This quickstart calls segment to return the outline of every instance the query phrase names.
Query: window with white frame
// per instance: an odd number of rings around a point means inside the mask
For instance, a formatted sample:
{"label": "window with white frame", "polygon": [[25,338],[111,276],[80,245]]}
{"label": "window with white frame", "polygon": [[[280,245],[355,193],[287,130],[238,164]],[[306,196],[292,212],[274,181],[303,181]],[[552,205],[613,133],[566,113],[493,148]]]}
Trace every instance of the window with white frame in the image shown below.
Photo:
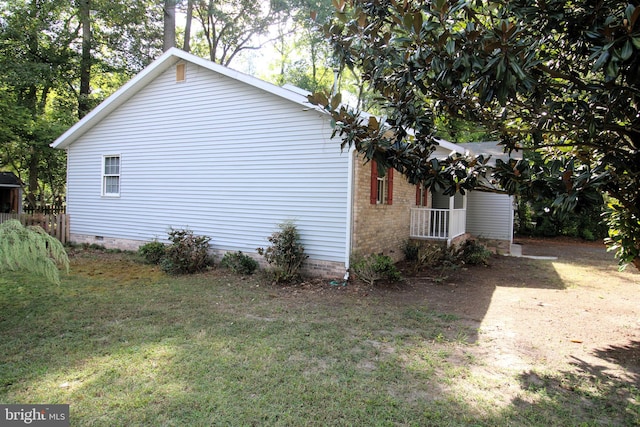
{"label": "window with white frame", "polygon": [[388,174],[383,177],[377,175],[377,191],[376,204],[388,204]]}
{"label": "window with white frame", "polygon": [[109,155],[103,157],[103,164],[102,195],[107,196],[120,196],[120,155]]}
{"label": "window with white frame", "polygon": [[384,176],[380,176],[378,172],[377,164],[374,159],[371,162],[371,185],[370,200],[371,204],[384,205],[391,205],[393,197],[393,168],[389,168],[386,172]]}

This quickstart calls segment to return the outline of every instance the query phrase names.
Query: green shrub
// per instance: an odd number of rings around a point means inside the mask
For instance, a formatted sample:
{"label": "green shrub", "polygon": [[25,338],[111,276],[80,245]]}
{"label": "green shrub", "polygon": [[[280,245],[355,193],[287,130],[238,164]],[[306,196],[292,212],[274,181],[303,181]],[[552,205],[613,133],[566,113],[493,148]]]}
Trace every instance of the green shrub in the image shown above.
{"label": "green shrub", "polygon": [[596,239],[596,238],[592,231],[588,229],[585,229],[581,231],[581,236],[584,240],[591,241],[595,241]]}
{"label": "green shrub", "polygon": [[296,227],[290,220],[279,225],[280,230],[273,233],[268,239],[272,245],[265,249],[261,248],[257,248],[257,252],[264,257],[267,262],[272,266],[271,272],[275,282],[290,282],[299,279],[299,271],[303,263],[308,257],[304,252],[304,248],[300,241],[300,237]]}
{"label": "green shrub", "polygon": [[411,240],[407,240],[402,248],[406,261],[417,261],[419,254],[421,248],[420,243]]}
{"label": "green shrub", "polygon": [[350,270],[355,274],[357,278],[370,285],[374,285],[377,281],[385,280],[390,282],[394,282],[401,279],[400,273],[390,257],[385,255],[377,254],[378,255],[358,256],[353,256],[350,266]]}
{"label": "green shrub", "polygon": [[146,263],[151,264],[159,264],[165,255],[166,251],[166,245],[156,240],[143,244],[138,250],[138,254],[144,259]]}
{"label": "green shrub", "polygon": [[212,238],[205,236],[195,236],[191,230],[173,230],[169,232],[169,239],[172,243],[166,250],[165,257],[161,260],[161,265],[164,271],[171,274],[190,274],[202,271],[212,264],[212,260],[209,254],[209,243]]}
{"label": "green shrub", "polygon": [[460,260],[466,264],[475,265],[488,265],[488,259],[492,256],[492,252],[488,250],[485,246],[479,243],[475,240],[467,240],[462,246],[459,251],[459,256]]}
{"label": "green shrub", "polygon": [[224,255],[220,263],[220,266],[228,269],[234,273],[238,274],[247,275],[251,275],[256,270],[258,266],[258,262],[249,256],[239,251],[234,253],[228,252]]}

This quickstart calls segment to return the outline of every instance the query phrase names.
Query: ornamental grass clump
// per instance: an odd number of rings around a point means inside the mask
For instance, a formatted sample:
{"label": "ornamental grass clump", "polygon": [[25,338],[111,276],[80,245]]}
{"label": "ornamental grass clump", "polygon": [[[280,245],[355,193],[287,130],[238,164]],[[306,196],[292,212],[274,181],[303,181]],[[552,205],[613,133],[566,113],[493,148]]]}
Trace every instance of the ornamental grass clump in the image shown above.
{"label": "ornamental grass clump", "polygon": [[261,248],[257,248],[257,252],[265,258],[265,259],[272,267],[270,271],[273,275],[273,280],[278,283],[296,281],[300,276],[300,269],[303,263],[308,257],[304,252],[304,248],[301,242],[299,233],[295,225],[290,220],[279,225],[280,230],[273,233],[267,240],[273,244],[265,249]]}
{"label": "ornamental grass clump", "polygon": [[17,220],[13,219],[0,224],[0,272],[24,270],[44,277],[53,284],[60,284],[59,269],[61,266],[68,274],[69,266],[69,259],[62,243],[48,234],[40,226],[24,226]]}

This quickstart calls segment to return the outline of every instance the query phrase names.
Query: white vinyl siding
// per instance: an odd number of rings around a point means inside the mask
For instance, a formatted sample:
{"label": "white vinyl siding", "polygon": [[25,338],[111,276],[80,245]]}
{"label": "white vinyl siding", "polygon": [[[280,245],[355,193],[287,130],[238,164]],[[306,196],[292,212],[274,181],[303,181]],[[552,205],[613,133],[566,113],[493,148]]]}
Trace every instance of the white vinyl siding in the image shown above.
{"label": "white vinyl siding", "polygon": [[[177,86],[175,68],[171,67],[68,147],[68,212],[73,217],[71,233],[145,241],[156,239],[165,240],[170,227],[191,229],[197,234],[211,236],[214,249],[233,250],[255,253],[257,247],[268,245],[267,237],[284,221],[293,220],[299,229],[305,249],[312,259],[343,262],[345,258],[347,219],[348,152],[341,153],[339,141],[330,139],[331,131],[329,120],[318,112],[246,84],[189,63],[185,82]],[[99,198],[95,192],[102,155],[107,150],[120,153],[126,160],[126,174],[121,177],[120,188],[126,179],[126,191],[122,191],[119,198]]]}
{"label": "white vinyl siding", "polygon": [[467,206],[467,215],[466,230],[473,235],[482,238],[513,241],[513,197],[506,194],[477,191],[472,191],[468,193]]}

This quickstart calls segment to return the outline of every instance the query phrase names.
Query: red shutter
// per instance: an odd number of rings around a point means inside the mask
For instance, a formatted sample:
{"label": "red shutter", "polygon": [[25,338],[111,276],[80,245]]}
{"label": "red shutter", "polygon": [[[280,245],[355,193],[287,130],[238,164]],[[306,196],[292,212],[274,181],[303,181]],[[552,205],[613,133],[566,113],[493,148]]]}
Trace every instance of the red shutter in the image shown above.
{"label": "red shutter", "polygon": [[416,194],[415,198],[416,202],[416,206],[421,206],[421,185],[416,185]]}
{"label": "red shutter", "polygon": [[388,182],[388,186],[387,205],[391,205],[393,201],[393,174],[394,170],[395,169],[391,168],[387,170]]}
{"label": "red shutter", "polygon": [[370,195],[370,204],[377,204],[377,187],[378,189],[377,182],[378,175],[377,168],[377,164],[375,160],[371,160],[371,172]]}
{"label": "red shutter", "polygon": [[423,195],[422,206],[426,207],[428,206],[429,192],[427,188],[425,188],[423,192]]}

